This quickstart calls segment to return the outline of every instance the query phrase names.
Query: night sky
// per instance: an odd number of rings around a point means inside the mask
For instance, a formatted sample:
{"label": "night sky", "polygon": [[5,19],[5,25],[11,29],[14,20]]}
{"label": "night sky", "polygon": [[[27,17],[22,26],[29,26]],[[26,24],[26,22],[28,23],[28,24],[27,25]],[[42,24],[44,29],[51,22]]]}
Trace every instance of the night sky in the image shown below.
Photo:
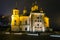
{"label": "night sky", "polygon": [[[55,27],[53,28],[58,27],[59,29],[60,25],[60,1],[58,0],[36,0],[39,7],[41,8],[42,7],[47,16],[50,18],[50,26]],[[12,9],[16,7],[16,1],[17,3],[17,7],[20,11],[20,15],[21,14],[23,9],[24,9],[25,6],[29,13],[31,7],[34,2],[33,0],[0,0],[0,15],[12,15]]]}

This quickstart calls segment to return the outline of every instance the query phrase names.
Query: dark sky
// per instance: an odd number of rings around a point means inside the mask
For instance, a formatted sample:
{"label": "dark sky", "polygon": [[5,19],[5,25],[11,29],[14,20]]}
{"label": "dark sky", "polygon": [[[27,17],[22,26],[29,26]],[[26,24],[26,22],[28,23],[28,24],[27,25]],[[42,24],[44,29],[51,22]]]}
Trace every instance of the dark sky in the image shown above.
{"label": "dark sky", "polygon": [[[47,16],[50,18],[50,22],[52,22],[49,24],[55,24],[57,25],[56,26],[60,26],[60,1],[58,0],[36,0],[39,7],[42,7]],[[17,3],[17,7],[20,11],[21,14],[23,12],[21,11],[25,8],[23,7],[26,7],[28,11],[28,13],[34,1],[32,0],[0,0],[0,15],[3,15],[1,14],[6,15],[11,15],[12,13],[12,9],[16,7],[16,1]],[[55,25],[52,25],[54,26],[55,26]]]}

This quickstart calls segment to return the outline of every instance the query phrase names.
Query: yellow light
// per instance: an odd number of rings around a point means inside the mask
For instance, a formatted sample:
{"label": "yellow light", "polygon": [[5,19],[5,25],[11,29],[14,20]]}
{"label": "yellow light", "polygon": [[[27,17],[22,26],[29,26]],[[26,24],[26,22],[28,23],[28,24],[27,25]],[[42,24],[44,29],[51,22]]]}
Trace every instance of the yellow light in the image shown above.
{"label": "yellow light", "polygon": [[5,16],[2,16],[3,19]]}
{"label": "yellow light", "polygon": [[19,10],[17,9],[13,9],[13,15],[18,15],[19,14]]}
{"label": "yellow light", "polygon": [[23,14],[27,13],[27,10],[23,10]]}
{"label": "yellow light", "polygon": [[49,18],[48,17],[44,17],[45,25],[47,27],[49,27]]}
{"label": "yellow light", "polygon": [[38,10],[38,6],[36,4],[34,7],[35,10]]}
{"label": "yellow light", "polygon": [[34,5],[31,9],[31,11],[39,10],[38,9],[38,5]]}
{"label": "yellow light", "polygon": [[21,16],[20,19],[20,21],[24,21],[29,17],[27,16]]}

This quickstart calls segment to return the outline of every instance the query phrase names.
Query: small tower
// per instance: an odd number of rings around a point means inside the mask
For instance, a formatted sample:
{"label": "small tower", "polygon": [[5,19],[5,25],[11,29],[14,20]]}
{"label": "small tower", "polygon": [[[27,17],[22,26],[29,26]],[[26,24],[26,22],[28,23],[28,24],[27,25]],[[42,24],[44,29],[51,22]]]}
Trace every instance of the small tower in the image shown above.
{"label": "small tower", "polygon": [[40,13],[43,13],[43,9],[41,7],[40,9]]}
{"label": "small tower", "polygon": [[35,3],[34,2],[31,8],[31,12],[37,11],[38,10],[38,6],[36,0]]}
{"label": "small tower", "polygon": [[23,15],[26,15],[27,11],[25,7],[24,7],[23,11]]}

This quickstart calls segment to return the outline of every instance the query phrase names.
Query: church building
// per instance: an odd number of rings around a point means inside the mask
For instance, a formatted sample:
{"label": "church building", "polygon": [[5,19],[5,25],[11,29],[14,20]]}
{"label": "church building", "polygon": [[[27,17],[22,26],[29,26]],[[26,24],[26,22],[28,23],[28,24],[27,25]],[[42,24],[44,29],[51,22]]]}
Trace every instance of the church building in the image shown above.
{"label": "church building", "polygon": [[31,8],[30,15],[28,16],[25,15],[24,14],[28,13],[27,12],[26,7],[23,11],[23,16],[19,14],[19,10],[17,8],[13,9],[12,15],[11,18],[11,31],[28,31],[37,32],[35,31],[40,32],[42,32],[40,31],[45,32],[48,27],[49,29],[49,19],[45,14],[42,9],[43,8],[39,8],[37,4],[34,4]]}

